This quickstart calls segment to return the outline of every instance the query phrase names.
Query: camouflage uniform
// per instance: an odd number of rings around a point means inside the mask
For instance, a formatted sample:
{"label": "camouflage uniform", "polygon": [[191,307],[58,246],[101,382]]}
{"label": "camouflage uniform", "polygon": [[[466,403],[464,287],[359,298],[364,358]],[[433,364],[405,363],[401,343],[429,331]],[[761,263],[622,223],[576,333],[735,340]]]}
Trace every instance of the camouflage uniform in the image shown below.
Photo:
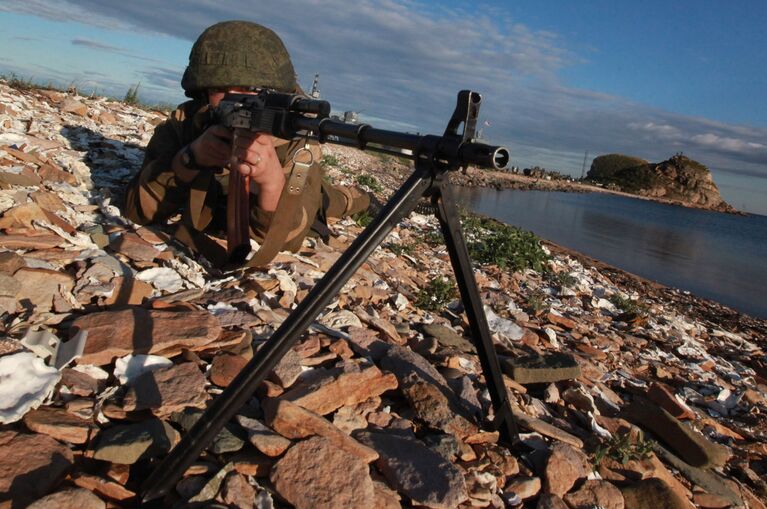
{"label": "camouflage uniform", "polygon": [[[192,249],[202,253],[216,265],[221,266],[227,261],[225,249],[207,234],[225,230],[228,168],[202,169],[188,185],[177,179],[172,167],[173,158],[184,147],[201,135],[207,126],[209,117],[205,89],[225,84],[229,86],[249,86],[294,92],[299,91],[287,53],[277,35],[261,26],[245,22],[224,22],[213,26],[204,32],[192,48],[189,65],[182,81],[186,94],[194,99],[179,106],[167,121],[157,127],[147,149],[141,170],[130,183],[126,194],[125,215],[140,224],[164,222],[181,211],[181,220],[177,226],[176,237]],[[282,245],[269,246],[269,250],[298,250],[304,237],[311,232],[324,236],[328,234],[326,223],[327,217],[340,217],[367,209],[370,197],[354,188],[345,188],[328,184],[323,180],[319,163],[321,155],[318,144],[301,139],[287,140],[275,139],[275,149],[286,176],[286,183],[276,212],[267,212],[257,207],[254,193],[250,193],[250,236],[260,242],[274,238],[268,234],[272,227],[288,233],[276,236]],[[286,200],[294,154],[304,147],[310,149],[312,162],[305,181],[301,182],[300,200]],[[271,69],[262,65],[264,58],[275,64]],[[251,47],[243,43],[243,35],[250,35]],[[262,43],[254,46],[253,39]],[[283,202],[294,204],[283,207]]]}

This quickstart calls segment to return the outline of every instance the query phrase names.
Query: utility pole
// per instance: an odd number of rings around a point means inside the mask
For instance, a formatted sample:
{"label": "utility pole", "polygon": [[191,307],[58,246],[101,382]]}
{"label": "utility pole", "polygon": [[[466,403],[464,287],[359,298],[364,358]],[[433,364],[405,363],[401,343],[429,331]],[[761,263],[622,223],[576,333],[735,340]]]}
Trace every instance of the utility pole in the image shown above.
{"label": "utility pole", "polygon": [[588,156],[588,151],[585,151],[582,167],[581,181],[582,180],[583,180],[585,176],[585,171],[586,163]]}

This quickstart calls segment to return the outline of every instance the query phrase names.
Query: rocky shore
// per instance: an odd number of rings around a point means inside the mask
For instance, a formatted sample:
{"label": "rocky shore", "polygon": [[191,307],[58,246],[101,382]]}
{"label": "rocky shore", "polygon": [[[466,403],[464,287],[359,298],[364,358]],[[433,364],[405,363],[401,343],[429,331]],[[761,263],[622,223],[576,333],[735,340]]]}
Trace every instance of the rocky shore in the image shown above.
{"label": "rocky shore", "polygon": [[[513,450],[502,446],[490,423],[492,408],[460,303],[451,297],[439,306],[433,282],[451,274],[446,249],[430,241],[438,226],[433,216],[412,214],[368,261],[161,503],[165,507],[309,507],[678,508],[765,507],[767,464],[767,325],[719,305],[654,284],[550,244],[546,271],[512,271],[493,265],[478,265],[476,275],[521,437]],[[104,99],[52,91],[12,89],[0,81],[0,421],[0,508],[136,507],[138,490],[155,466],[303,298],[362,228],[350,218],[331,225],[335,235],[329,244],[307,239],[299,254],[282,253],[268,270],[221,275],[178,248],[162,228],[136,226],[122,217],[116,205],[122,188],[139,167],[145,145],[162,115]],[[359,175],[383,197],[408,173],[397,161],[338,147],[327,147],[326,172],[337,181],[360,182]]]}

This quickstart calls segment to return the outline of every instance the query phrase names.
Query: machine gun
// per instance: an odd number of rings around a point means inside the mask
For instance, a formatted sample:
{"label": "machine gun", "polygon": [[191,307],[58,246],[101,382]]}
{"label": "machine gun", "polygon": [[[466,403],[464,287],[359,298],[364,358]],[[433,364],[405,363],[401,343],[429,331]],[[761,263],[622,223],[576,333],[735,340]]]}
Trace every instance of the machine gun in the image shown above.
{"label": "machine gun", "polygon": [[[323,143],[327,142],[353,146],[362,149],[415,158],[417,154],[428,154],[442,165],[465,167],[472,164],[497,169],[505,168],[509,161],[509,152],[504,148],[473,142],[481,96],[465,90],[459,94],[458,105],[443,137],[425,136],[376,129],[366,124],[346,123],[330,118],[331,105],[327,101],[307,98],[301,95],[264,90],[256,94],[227,94],[212,112],[212,122],[227,127],[267,133],[282,139],[290,139],[307,134]],[[248,198],[249,178],[236,173],[230,174],[227,209],[227,245],[229,261],[234,264],[242,264],[249,251],[249,202]],[[461,122],[466,123],[462,135],[458,135],[457,128]],[[404,154],[391,148],[406,150]]]}
{"label": "machine gun", "polygon": [[482,97],[474,91],[459,91],[456,107],[443,135],[418,135],[377,129],[367,125],[350,124],[329,118],[329,103],[288,94],[267,93],[243,96],[227,96],[216,113],[224,125],[258,130],[282,137],[308,136],[323,142],[351,145],[366,150],[389,152],[389,147],[411,150],[415,168],[411,175],[392,196],[379,213],[257,352],[232,382],[212,403],[181,441],[157,467],[142,489],[143,501],[153,500],[170,491],[187,468],[212,441],[221,429],[252,396],[260,384],[359,268],[401,220],[412,212],[422,197],[428,197],[436,212],[470,326],[470,336],[476,348],[494,409],[494,427],[500,431],[500,442],[510,445],[518,443],[518,433],[473,272],[471,261],[462,233],[448,172],[471,165],[501,169],[508,165],[511,156],[506,148],[473,141]]}

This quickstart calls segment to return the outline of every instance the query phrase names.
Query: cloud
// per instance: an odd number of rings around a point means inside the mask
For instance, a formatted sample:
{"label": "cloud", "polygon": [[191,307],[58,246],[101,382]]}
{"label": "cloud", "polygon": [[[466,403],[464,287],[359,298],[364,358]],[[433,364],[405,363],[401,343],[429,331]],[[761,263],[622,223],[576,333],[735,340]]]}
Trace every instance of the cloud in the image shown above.
{"label": "cloud", "polygon": [[[356,110],[377,127],[440,133],[451,115],[457,91],[468,88],[483,92],[482,118],[493,122],[484,132],[487,141],[512,146],[515,165],[526,166],[538,164],[580,175],[584,151],[594,154],[621,152],[659,161],[680,150],[714,168],[736,168],[762,176],[767,165],[766,129],[728,124],[669,112],[612,95],[567,86],[559,76],[565,67],[582,64],[587,57],[575,53],[565,36],[521,24],[501,5],[483,5],[464,8],[426,3],[416,0],[359,0],[352,5],[346,0],[260,0],[256,10],[245,10],[241,2],[230,0],[149,1],[83,0],[6,0],[3,9],[142,33],[166,35],[191,42],[210,23],[230,19],[249,19],[272,27],[285,41],[305,89],[316,72],[320,74],[320,90],[337,111]],[[136,71],[148,93],[169,97],[181,93],[178,83],[185,61],[179,61],[177,70],[163,65],[144,66]],[[103,51],[121,52],[121,48],[83,38],[83,45]]]}
{"label": "cloud", "polygon": [[139,60],[158,63],[159,61],[156,59],[137,54],[124,48],[122,48],[84,38],[76,38],[71,40],[71,43],[76,46],[80,46],[99,51],[116,54]]}

